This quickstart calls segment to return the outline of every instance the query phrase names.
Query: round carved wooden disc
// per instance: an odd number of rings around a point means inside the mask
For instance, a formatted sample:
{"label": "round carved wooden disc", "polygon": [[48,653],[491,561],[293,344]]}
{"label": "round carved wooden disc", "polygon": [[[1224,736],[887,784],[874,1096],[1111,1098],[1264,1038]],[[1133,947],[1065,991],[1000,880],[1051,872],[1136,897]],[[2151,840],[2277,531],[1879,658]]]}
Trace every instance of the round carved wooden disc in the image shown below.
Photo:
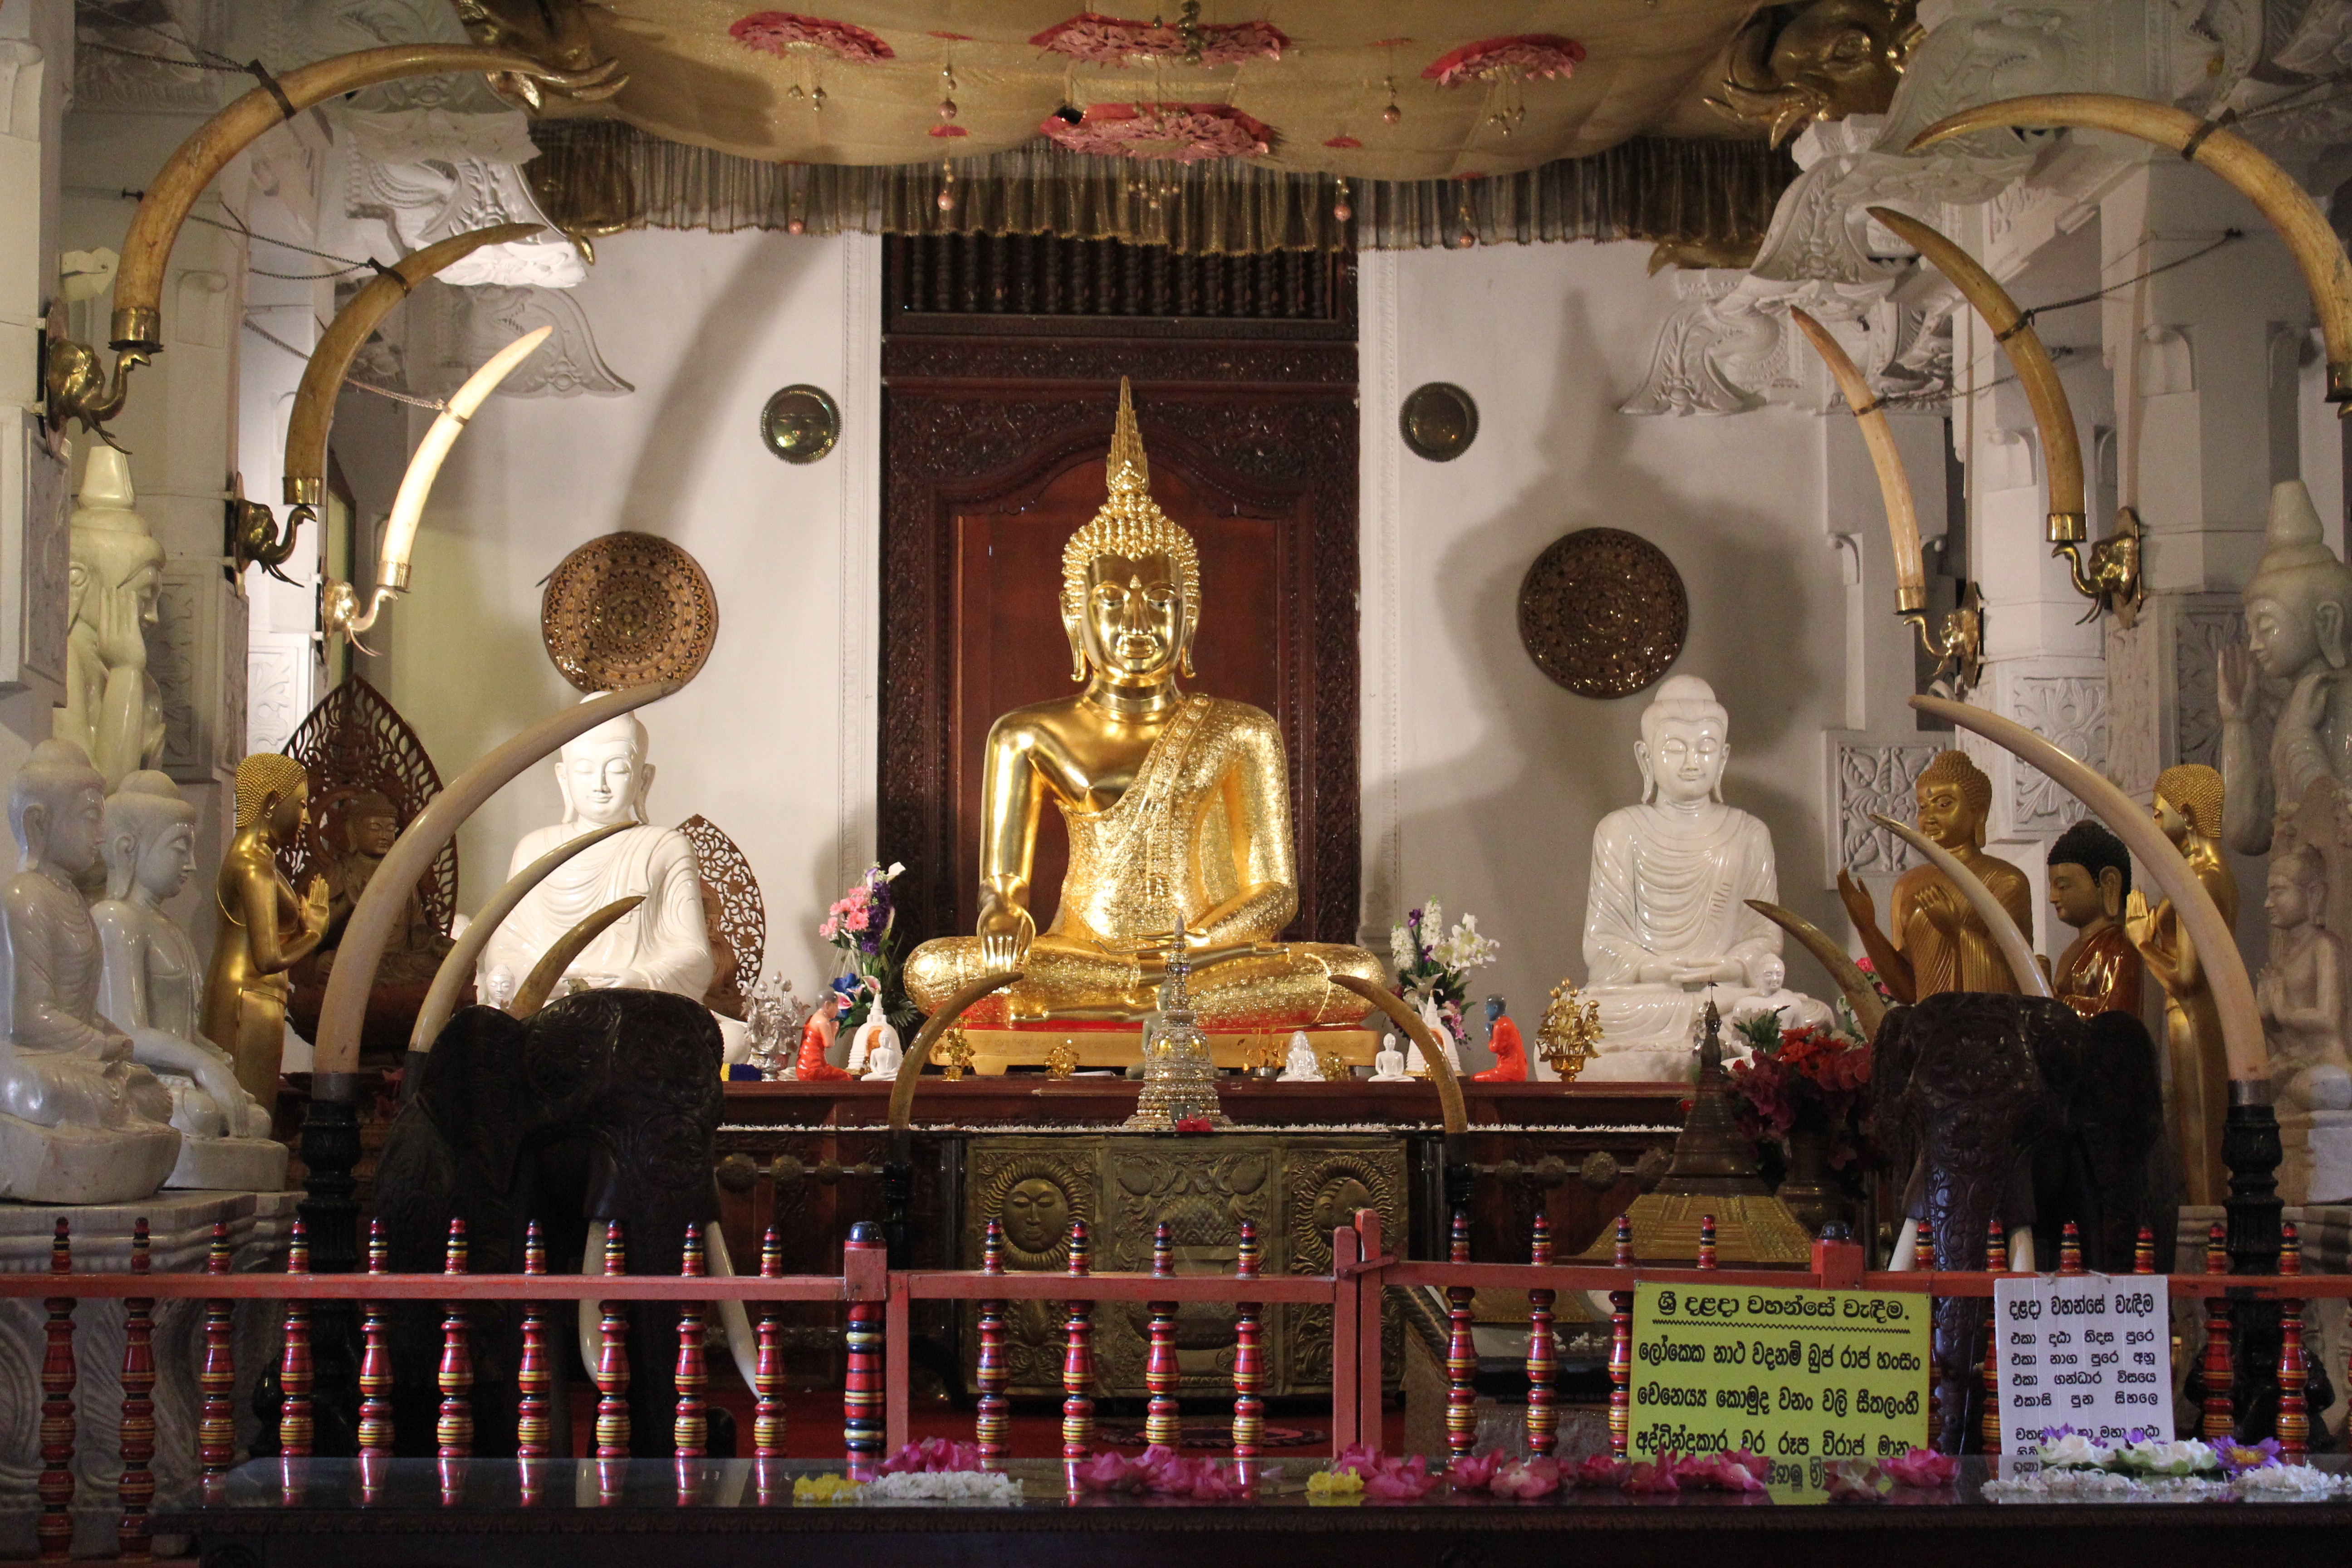
{"label": "round carved wooden disc", "polygon": [[1689,627],[1685,588],[1671,560],[1654,545],[1635,534],[1611,528],[1591,528],[1566,534],[1548,547],[1530,566],[1521,585],[1517,613],[1521,638],[1532,660],[1555,682],[1582,696],[1617,699],[1638,691],[1663,678],[1681,651]]}
{"label": "round carved wooden disc", "polygon": [[542,637],[551,660],[567,680],[584,692],[616,690],[660,680],[688,680],[699,671],[712,649],[718,627],[718,609],[712,586],[693,556],[676,544],[654,535],[624,531],[592,540],[564,558],[549,578],[542,598]]}

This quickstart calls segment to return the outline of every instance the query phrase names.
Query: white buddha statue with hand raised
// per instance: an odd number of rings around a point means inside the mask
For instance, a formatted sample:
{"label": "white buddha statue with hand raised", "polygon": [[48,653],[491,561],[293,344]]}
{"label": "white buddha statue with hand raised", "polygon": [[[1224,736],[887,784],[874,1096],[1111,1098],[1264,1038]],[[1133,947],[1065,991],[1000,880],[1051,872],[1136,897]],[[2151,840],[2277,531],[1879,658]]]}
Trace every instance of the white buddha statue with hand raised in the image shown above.
{"label": "white buddha statue with hand raised", "polygon": [[1821,1002],[1786,991],[1780,929],[1747,906],[1749,898],[1777,902],[1775,858],[1769,830],[1755,817],[1721,802],[1719,787],[1728,753],[1728,716],[1705,680],[1677,674],[1664,682],[1643,716],[1635,756],[1644,781],[1643,802],[1608,814],[1594,830],[1583,951],[1590,974],[1586,994],[1599,1003],[1602,1037],[1598,1054],[1580,1076],[1586,1080],[1681,1080],[1693,1071],[1693,1029],[1710,994],[1727,1019],[1780,1007],[1784,1027],[1830,1020]]}

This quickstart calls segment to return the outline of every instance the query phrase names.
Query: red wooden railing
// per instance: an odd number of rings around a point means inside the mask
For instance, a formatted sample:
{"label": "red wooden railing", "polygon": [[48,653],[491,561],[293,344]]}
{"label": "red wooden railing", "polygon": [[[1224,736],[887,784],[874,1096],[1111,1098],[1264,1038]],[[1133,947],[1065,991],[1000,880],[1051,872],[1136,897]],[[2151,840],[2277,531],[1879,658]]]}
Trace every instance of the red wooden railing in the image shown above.
{"label": "red wooden railing", "polygon": [[[392,1382],[383,1311],[394,1300],[438,1301],[444,1311],[436,1441],[442,1458],[466,1458],[473,1449],[471,1303],[522,1302],[522,1352],[517,1368],[517,1453],[526,1458],[549,1455],[550,1304],[590,1300],[603,1303],[595,1363],[594,1457],[625,1459],[629,1451],[625,1302],[675,1302],[682,1309],[675,1364],[674,1443],[680,1457],[699,1457],[707,1441],[706,1314],[719,1301],[743,1301],[758,1312],[752,1457],[782,1458],[784,1436],[777,1303],[845,1302],[849,1313],[842,1450],[853,1466],[868,1464],[908,1442],[912,1303],[969,1300],[980,1307],[975,1438],[986,1464],[1005,1458],[1003,1324],[1008,1301],[1045,1300],[1065,1306],[1064,1455],[1083,1458],[1093,1445],[1092,1313],[1104,1301],[1145,1301],[1163,1350],[1184,1301],[1235,1303],[1232,1452],[1248,1458],[1260,1441],[1263,1311],[1271,1303],[1316,1304],[1332,1310],[1331,1446],[1380,1446],[1381,1292],[1416,1285],[1443,1290],[1454,1310],[1448,1359],[1448,1451],[1466,1453],[1475,1357],[1467,1345],[1467,1298],[1479,1288],[1526,1292],[1529,1306],[1528,1443],[1544,1453],[1557,1441],[1550,1310],[1561,1291],[1606,1292],[1612,1304],[1612,1445],[1623,1453],[1632,1369],[1632,1287],[1644,1281],[1892,1291],[1949,1298],[1990,1298],[2000,1271],[1949,1271],[1869,1272],[1855,1244],[1816,1242],[1807,1269],[1753,1269],[1689,1268],[1636,1268],[1622,1221],[1612,1265],[1554,1265],[1540,1221],[1527,1265],[1470,1261],[1460,1225],[1448,1261],[1412,1261],[1385,1254],[1380,1215],[1365,1210],[1333,1234],[1330,1273],[1262,1275],[1254,1227],[1245,1226],[1234,1275],[1176,1275],[1158,1246],[1150,1273],[1094,1273],[1083,1225],[1075,1225],[1067,1272],[1006,1272],[1000,1228],[992,1221],[980,1270],[890,1270],[873,1226],[852,1230],[840,1275],[783,1275],[772,1230],[755,1276],[707,1275],[699,1233],[688,1237],[679,1276],[627,1275],[621,1227],[609,1227],[600,1274],[551,1275],[534,1226],[520,1275],[470,1274],[462,1222],[453,1221],[442,1273],[389,1274],[380,1234],[371,1234],[366,1273],[310,1275],[308,1241],[296,1227],[285,1273],[230,1274],[226,1226],[217,1226],[205,1272],[152,1273],[142,1221],[127,1273],[73,1273],[68,1223],[58,1222],[48,1272],[0,1276],[0,1299],[41,1299],[47,1313],[41,1402],[38,1543],[43,1560],[64,1561],[72,1542],[76,1305],[85,1300],[124,1299],[120,1559],[146,1560],[155,1438],[152,1308],[158,1299],[196,1299],[206,1304],[195,1456],[200,1477],[219,1478],[234,1466],[232,1303],[243,1300],[280,1303],[278,1446],[289,1459],[309,1454],[314,1427],[309,1313],[320,1300],[362,1303],[359,1442],[362,1458],[390,1456]],[[2305,1452],[2309,1436],[2302,1306],[2310,1300],[2352,1298],[2352,1276],[2303,1275],[2295,1227],[2287,1226],[2278,1275],[2230,1275],[2216,1225],[2201,1273],[2171,1276],[2170,1295],[2207,1303],[2205,1436],[2230,1436],[2230,1320],[2233,1300],[2279,1301],[2284,1329],[2276,1436],[2290,1457]],[[1173,1384],[1164,1354],[1150,1369],[1152,1432],[1164,1439],[1176,1430]],[[2061,1240],[2061,1272],[2080,1272],[2079,1245]],[[2137,1271],[2153,1273],[2153,1238],[2143,1232]],[[2007,1262],[1999,1237],[1990,1258]]]}

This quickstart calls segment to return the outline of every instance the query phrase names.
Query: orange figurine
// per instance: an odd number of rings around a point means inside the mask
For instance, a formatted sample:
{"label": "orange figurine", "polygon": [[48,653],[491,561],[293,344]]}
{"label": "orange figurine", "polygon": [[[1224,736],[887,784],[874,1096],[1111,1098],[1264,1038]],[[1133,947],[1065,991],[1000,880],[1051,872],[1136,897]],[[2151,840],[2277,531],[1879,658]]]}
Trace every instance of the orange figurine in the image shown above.
{"label": "orange figurine", "polygon": [[846,1080],[853,1075],[826,1062],[826,1053],[835,1040],[842,1001],[839,991],[828,991],[824,1000],[805,1024],[795,1074],[798,1082]]}
{"label": "orange figurine", "polygon": [[1485,1005],[1489,1028],[1488,1047],[1496,1058],[1496,1065],[1487,1069],[1472,1075],[1474,1081],[1524,1082],[1529,1078],[1526,1053],[1520,1032],[1516,1025],[1505,1013],[1506,1000],[1498,995],[1489,995]]}

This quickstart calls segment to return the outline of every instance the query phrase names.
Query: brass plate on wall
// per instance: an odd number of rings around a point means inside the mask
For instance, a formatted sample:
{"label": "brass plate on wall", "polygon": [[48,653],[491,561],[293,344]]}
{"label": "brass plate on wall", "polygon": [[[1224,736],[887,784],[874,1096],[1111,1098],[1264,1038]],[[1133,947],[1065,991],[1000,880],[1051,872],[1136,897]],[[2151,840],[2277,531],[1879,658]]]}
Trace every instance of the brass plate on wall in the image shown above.
{"label": "brass plate on wall", "polygon": [[1538,556],[1523,580],[1517,605],[1522,643],[1537,666],[1556,683],[1586,697],[1616,698],[1635,693],[1663,678],[1679,655],[1688,632],[1688,601],[1683,582],[1668,556],[1648,541],[1621,530],[1592,527],[1560,537]]}
{"label": "brass plate on wall", "polygon": [[1427,383],[1405,397],[1400,414],[1401,431],[1408,447],[1431,461],[1449,461],[1468,448],[1478,433],[1478,415],[1475,401],[1464,389],[1448,383]]}
{"label": "brass plate on wall", "polygon": [[813,385],[795,384],[774,393],[763,407],[761,418],[761,439],[774,454],[789,463],[804,464],[819,460],[833,449],[840,435],[841,415],[837,404],[827,393]]}
{"label": "brass plate on wall", "polygon": [[593,540],[566,556],[547,580],[542,600],[542,637],[551,659],[565,679],[583,692],[615,690],[662,680],[689,680],[699,671],[715,644],[719,618],[715,593],[698,562],[680,546],[655,535],[624,531]]}

